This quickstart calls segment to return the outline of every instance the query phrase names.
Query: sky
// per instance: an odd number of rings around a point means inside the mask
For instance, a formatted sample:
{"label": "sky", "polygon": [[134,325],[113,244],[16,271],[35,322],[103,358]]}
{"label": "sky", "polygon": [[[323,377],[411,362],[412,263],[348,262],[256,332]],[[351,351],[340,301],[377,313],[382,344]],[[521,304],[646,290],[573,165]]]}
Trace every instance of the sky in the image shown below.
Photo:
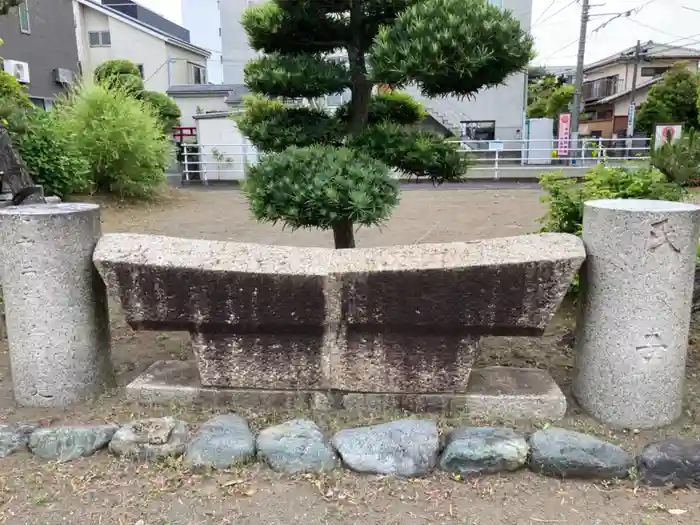
{"label": "sky", "polygon": [[[656,42],[700,48],[700,0],[590,0],[592,5],[585,58],[587,63],[599,60],[635,44],[638,39],[644,42],[651,40]],[[534,64],[559,65],[575,65],[580,19],[580,0],[533,0],[532,31],[535,37],[537,54]],[[137,0],[142,4],[178,23],[182,23],[179,0]],[[629,17],[620,17],[603,26],[614,14],[633,10]],[[695,11],[683,8],[684,6],[699,10]]]}

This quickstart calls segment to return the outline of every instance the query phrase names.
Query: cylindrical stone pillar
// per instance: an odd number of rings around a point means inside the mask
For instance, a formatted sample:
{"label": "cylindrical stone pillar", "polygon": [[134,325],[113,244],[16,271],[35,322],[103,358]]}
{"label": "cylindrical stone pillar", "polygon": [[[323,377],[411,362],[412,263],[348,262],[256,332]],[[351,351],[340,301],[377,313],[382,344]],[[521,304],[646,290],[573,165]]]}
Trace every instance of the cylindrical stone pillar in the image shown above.
{"label": "cylindrical stone pillar", "polygon": [[615,199],[590,201],[584,205],[583,236],[587,257],[582,272],[582,292],[576,339],[574,394],[581,407],[602,422],[624,428],[653,428],[674,422],[681,414],[698,236],[700,232],[700,208],[691,204],[664,201]]}
{"label": "cylindrical stone pillar", "polygon": [[21,406],[50,407],[65,406],[100,393],[113,382],[106,289],[92,262],[93,251],[101,234],[100,207],[92,204],[63,203],[19,206],[0,209],[0,265],[15,399]]}

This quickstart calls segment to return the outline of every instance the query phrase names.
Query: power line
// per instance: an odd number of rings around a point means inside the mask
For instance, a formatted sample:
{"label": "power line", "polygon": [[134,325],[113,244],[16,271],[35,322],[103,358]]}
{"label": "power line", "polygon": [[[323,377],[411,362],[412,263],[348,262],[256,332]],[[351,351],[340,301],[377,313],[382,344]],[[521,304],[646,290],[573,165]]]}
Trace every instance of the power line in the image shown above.
{"label": "power line", "polygon": [[552,1],[547,7],[533,23],[533,25],[538,23],[538,21],[542,19],[546,14],[554,5],[558,0],[552,0]]}
{"label": "power line", "polygon": [[573,0],[567,4],[563,7],[548,17],[537,24],[533,24],[532,26],[534,29],[535,25],[540,25],[555,17],[557,15],[566,9],[575,4],[579,0]]}
{"label": "power line", "polygon": [[680,39],[684,39],[683,38],[678,36],[679,35],[669,33],[665,31],[646,24],[632,18],[628,17],[627,16],[627,20],[636,24],[647,28],[662,34]]}

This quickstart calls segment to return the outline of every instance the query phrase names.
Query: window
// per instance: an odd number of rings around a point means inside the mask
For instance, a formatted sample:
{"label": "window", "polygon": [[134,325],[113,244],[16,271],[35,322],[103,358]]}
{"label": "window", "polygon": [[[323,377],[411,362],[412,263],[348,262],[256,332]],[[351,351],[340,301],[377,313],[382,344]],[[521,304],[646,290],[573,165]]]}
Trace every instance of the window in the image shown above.
{"label": "window", "polygon": [[654,77],[662,75],[671,67],[668,66],[664,66],[660,67],[641,67],[641,77]]}
{"label": "window", "polygon": [[89,43],[90,47],[111,47],[111,35],[109,31],[97,31],[88,33]]}
{"label": "window", "polygon": [[196,64],[190,63],[191,73],[191,84],[206,84],[206,71],[204,67]]}
{"label": "window", "polygon": [[460,132],[462,140],[495,140],[495,121],[462,121],[460,124]]}
{"label": "window", "polygon": [[30,20],[29,15],[29,11],[27,3],[30,0],[26,0],[19,5],[18,10],[19,25],[21,33],[29,34],[31,33]]}
{"label": "window", "polygon": [[144,73],[144,68],[143,64],[138,64],[137,67],[139,71],[139,73],[142,79],[144,79],[145,78]]}

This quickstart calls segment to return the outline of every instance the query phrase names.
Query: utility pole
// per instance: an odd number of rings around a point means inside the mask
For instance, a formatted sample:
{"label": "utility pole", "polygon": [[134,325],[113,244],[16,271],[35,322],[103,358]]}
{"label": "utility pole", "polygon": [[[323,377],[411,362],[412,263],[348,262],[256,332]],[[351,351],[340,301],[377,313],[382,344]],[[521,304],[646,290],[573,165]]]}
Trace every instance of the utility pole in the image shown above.
{"label": "utility pole", "polygon": [[574,96],[573,99],[571,135],[573,144],[575,145],[575,152],[578,148],[578,134],[580,119],[580,109],[582,101],[583,81],[583,74],[585,53],[587,30],[587,26],[589,19],[589,15],[590,5],[589,0],[582,0],[581,18],[579,40],[578,46]]}
{"label": "utility pole", "polygon": [[630,99],[630,107],[628,113],[628,124],[627,135],[630,141],[634,134],[634,126],[636,118],[636,110],[635,99],[636,95],[638,71],[642,56],[641,47],[641,41],[638,39],[634,53],[634,63]]}

